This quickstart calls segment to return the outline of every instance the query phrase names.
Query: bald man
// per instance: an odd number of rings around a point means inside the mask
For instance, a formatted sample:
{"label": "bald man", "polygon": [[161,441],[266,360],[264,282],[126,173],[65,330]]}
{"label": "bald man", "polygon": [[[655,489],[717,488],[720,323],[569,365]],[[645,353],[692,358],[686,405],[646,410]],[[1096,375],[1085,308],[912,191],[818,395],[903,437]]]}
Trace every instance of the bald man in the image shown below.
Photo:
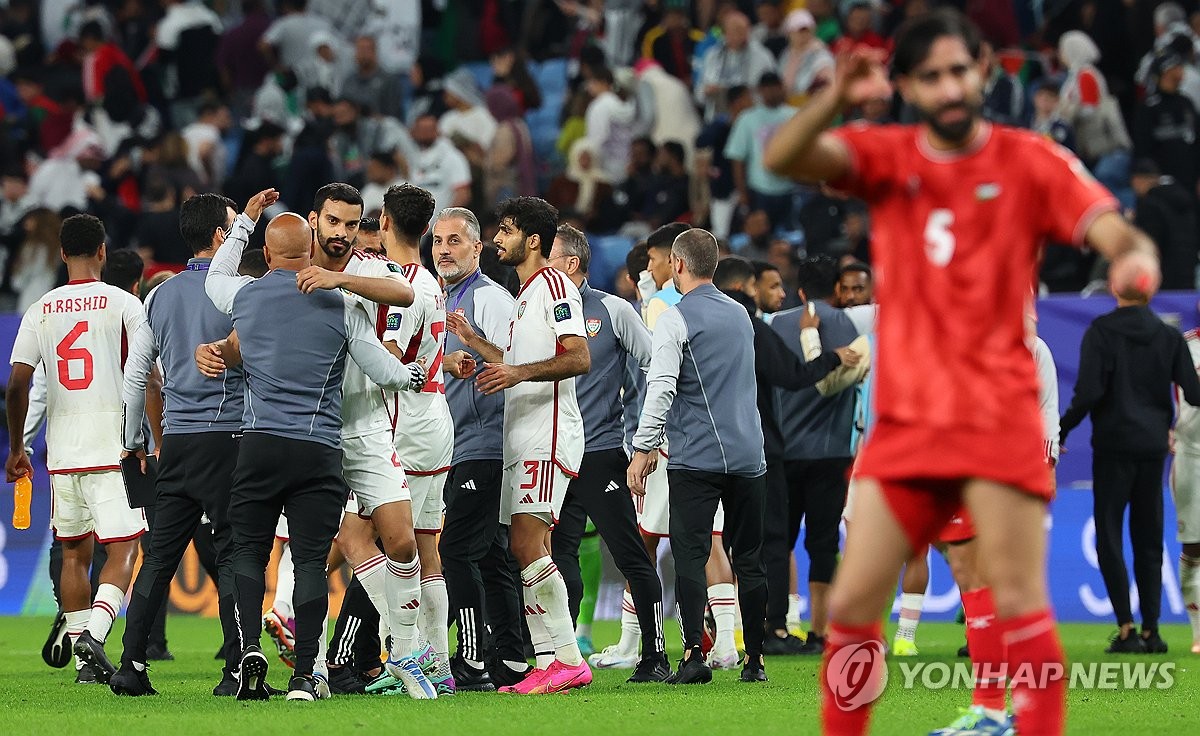
{"label": "bald man", "polygon": [[[239,627],[241,653],[237,699],[247,700],[267,699],[267,660],[259,646],[266,567],[272,547],[275,524],[282,511],[288,516],[295,573],[296,664],[287,695],[289,700],[313,700],[329,696],[328,684],[322,678],[314,679],[313,672],[327,608],[328,589],[324,565],[341,518],[348,489],[342,477],[341,401],[347,353],[378,386],[390,390],[420,390],[426,379],[424,369],[414,364],[402,364],[381,345],[361,304],[332,288],[325,289],[301,273],[310,265],[315,245],[309,221],[290,212],[277,216],[267,225],[264,255],[270,271],[260,279],[238,275],[238,265],[255,222],[244,213],[237,217],[223,246],[214,257],[204,286],[215,307],[232,317],[246,381],[246,407],[242,425],[243,433],[231,494],[230,516],[234,539],[233,554],[235,609]],[[388,287],[377,279],[356,277],[339,285],[348,291],[372,291]]]}

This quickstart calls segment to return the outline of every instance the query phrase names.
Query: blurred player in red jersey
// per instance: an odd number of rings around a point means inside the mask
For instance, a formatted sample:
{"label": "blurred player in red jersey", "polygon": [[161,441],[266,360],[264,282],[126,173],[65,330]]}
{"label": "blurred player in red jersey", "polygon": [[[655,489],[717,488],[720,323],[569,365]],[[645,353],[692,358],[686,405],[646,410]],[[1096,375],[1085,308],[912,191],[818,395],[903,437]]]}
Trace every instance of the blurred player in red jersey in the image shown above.
{"label": "blurred player in red jersey", "polygon": [[1034,361],[1025,340],[1023,317],[1044,240],[1090,245],[1114,263],[1113,274],[1152,293],[1160,277],[1153,243],[1119,216],[1116,201],[1067,150],[1027,132],[983,121],[978,30],[956,12],[938,11],[911,21],[900,30],[893,63],[900,92],[919,114],[922,123],[911,126],[854,126],[823,132],[842,110],[892,93],[880,58],[859,50],[840,60],[835,81],[779,129],[765,151],[765,162],[774,172],[809,181],[822,181],[867,201],[874,225],[872,259],[878,275],[876,295],[880,308],[875,406],[877,421],[860,456],[861,487],[843,558],[831,591],[822,716],[826,734],[865,734],[877,680],[854,679],[865,654],[877,673],[883,666],[879,613],[889,602],[900,567],[913,551],[930,541],[963,504],[975,521],[981,575],[993,591],[997,621],[1006,638],[1009,673],[1029,672],[1033,677],[1013,678],[1013,701],[1022,734],[1060,734],[1063,729],[1066,681],[1052,673],[1064,661],[1046,591],[1044,519],[1052,485],[1045,461]]}

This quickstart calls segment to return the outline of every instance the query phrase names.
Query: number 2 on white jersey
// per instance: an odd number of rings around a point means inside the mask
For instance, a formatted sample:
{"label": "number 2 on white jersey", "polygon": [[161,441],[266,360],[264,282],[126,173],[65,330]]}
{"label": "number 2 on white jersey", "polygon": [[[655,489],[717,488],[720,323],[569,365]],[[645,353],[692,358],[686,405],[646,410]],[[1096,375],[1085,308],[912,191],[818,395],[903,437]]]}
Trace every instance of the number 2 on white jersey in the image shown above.
{"label": "number 2 on white jersey", "polygon": [[954,223],[954,214],[950,209],[939,208],[931,211],[924,231],[925,248],[928,259],[934,266],[942,268],[948,265],[954,254],[956,246],[956,239],[950,228]]}

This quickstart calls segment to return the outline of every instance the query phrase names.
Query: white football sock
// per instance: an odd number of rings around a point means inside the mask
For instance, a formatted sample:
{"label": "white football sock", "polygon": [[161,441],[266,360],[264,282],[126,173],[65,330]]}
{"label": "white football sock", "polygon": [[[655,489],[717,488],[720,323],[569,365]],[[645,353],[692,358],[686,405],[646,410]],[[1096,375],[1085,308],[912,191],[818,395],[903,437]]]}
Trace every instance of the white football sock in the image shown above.
{"label": "white football sock", "polygon": [[412,657],[416,636],[416,625],[420,610],[420,597],[421,591],[419,557],[409,562],[399,562],[388,558],[385,563],[389,573],[386,587],[389,628],[393,639],[391,651],[393,657]]}
{"label": "white football sock", "polygon": [[420,631],[433,647],[442,665],[448,665],[449,661],[448,623],[449,603],[444,576],[439,574],[429,576],[421,580],[420,587],[421,592]]}
{"label": "white football sock", "polygon": [[273,608],[284,620],[294,618],[294,610],[292,602],[295,580],[294,566],[289,543],[284,543],[277,570],[275,597],[273,603]]}
{"label": "white football sock", "polygon": [[537,669],[546,669],[553,663],[555,656],[552,640],[543,618],[545,612],[542,606],[538,603],[535,593],[529,588],[523,585],[522,590],[522,595],[526,625],[529,631],[531,643],[535,654]]}
{"label": "white football sock", "polygon": [[566,583],[549,555],[532,563],[521,572],[522,585],[532,594],[540,609],[540,618],[546,629],[555,652],[555,658],[568,665],[577,666],[583,661],[575,636],[570,616]]}
{"label": "white football sock", "polygon": [[101,583],[98,587],[87,626],[87,630],[97,640],[102,643],[106,640],[115,619],[119,613],[125,596],[125,592],[115,585],[107,583]]}
{"label": "white football sock", "polygon": [[322,630],[318,642],[318,649],[313,668],[313,674],[322,676],[327,682],[329,678],[327,658],[328,658],[327,645],[328,647],[328,614],[323,620]]}
{"label": "white football sock", "polygon": [[[82,609],[82,610],[66,612],[64,614],[66,621],[66,630],[72,647],[80,636],[87,628],[91,613],[90,609]],[[76,670],[80,669],[84,663],[76,656],[74,657]]]}
{"label": "white football sock", "polygon": [[901,597],[901,609],[899,615],[899,623],[896,638],[906,640],[910,642],[915,642],[915,635],[922,611],[924,594],[918,593],[903,593]]}
{"label": "white football sock", "polygon": [[387,590],[390,577],[387,564],[387,557],[383,554],[379,554],[355,566],[353,572],[379,614],[383,636],[382,641],[386,640],[389,611]]}
{"label": "white football sock", "polygon": [[788,599],[788,608],[785,621],[786,626],[789,630],[801,628],[801,613],[800,615],[801,600],[799,594],[789,594]]}
{"label": "white football sock", "polygon": [[714,650],[724,652],[735,649],[734,630],[735,626],[737,603],[735,586],[731,583],[718,583],[707,587],[709,607],[712,611],[716,627],[716,639],[714,643]]}
{"label": "white football sock", "polygon": [[630,590],[625,590],[623,594],[621,620],[621,636],[617,646],[619,652],[629,655],[634,655],[639,651],[641,639],[640,626],[636,608]]}
{"label": "white football sock", "polygon": [[1183,600],[1191,625],[1194,643],[1200,642],[1200,559],[1186,556],[1181,554],[1179,564],[1179,575]]}

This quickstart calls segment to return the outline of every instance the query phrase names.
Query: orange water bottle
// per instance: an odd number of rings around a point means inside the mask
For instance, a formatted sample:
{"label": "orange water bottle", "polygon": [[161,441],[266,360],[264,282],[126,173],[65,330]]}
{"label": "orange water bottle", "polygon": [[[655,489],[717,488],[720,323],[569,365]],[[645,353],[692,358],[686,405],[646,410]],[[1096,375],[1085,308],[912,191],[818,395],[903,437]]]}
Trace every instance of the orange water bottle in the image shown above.
{"label": "orange water bottle", "polygon": [[31,507],[32,485],[30,477],[27,473],[17,480],[14,485],[14,498],[13,527],[18,530],[24,530],[29,528],[31,523]]}

